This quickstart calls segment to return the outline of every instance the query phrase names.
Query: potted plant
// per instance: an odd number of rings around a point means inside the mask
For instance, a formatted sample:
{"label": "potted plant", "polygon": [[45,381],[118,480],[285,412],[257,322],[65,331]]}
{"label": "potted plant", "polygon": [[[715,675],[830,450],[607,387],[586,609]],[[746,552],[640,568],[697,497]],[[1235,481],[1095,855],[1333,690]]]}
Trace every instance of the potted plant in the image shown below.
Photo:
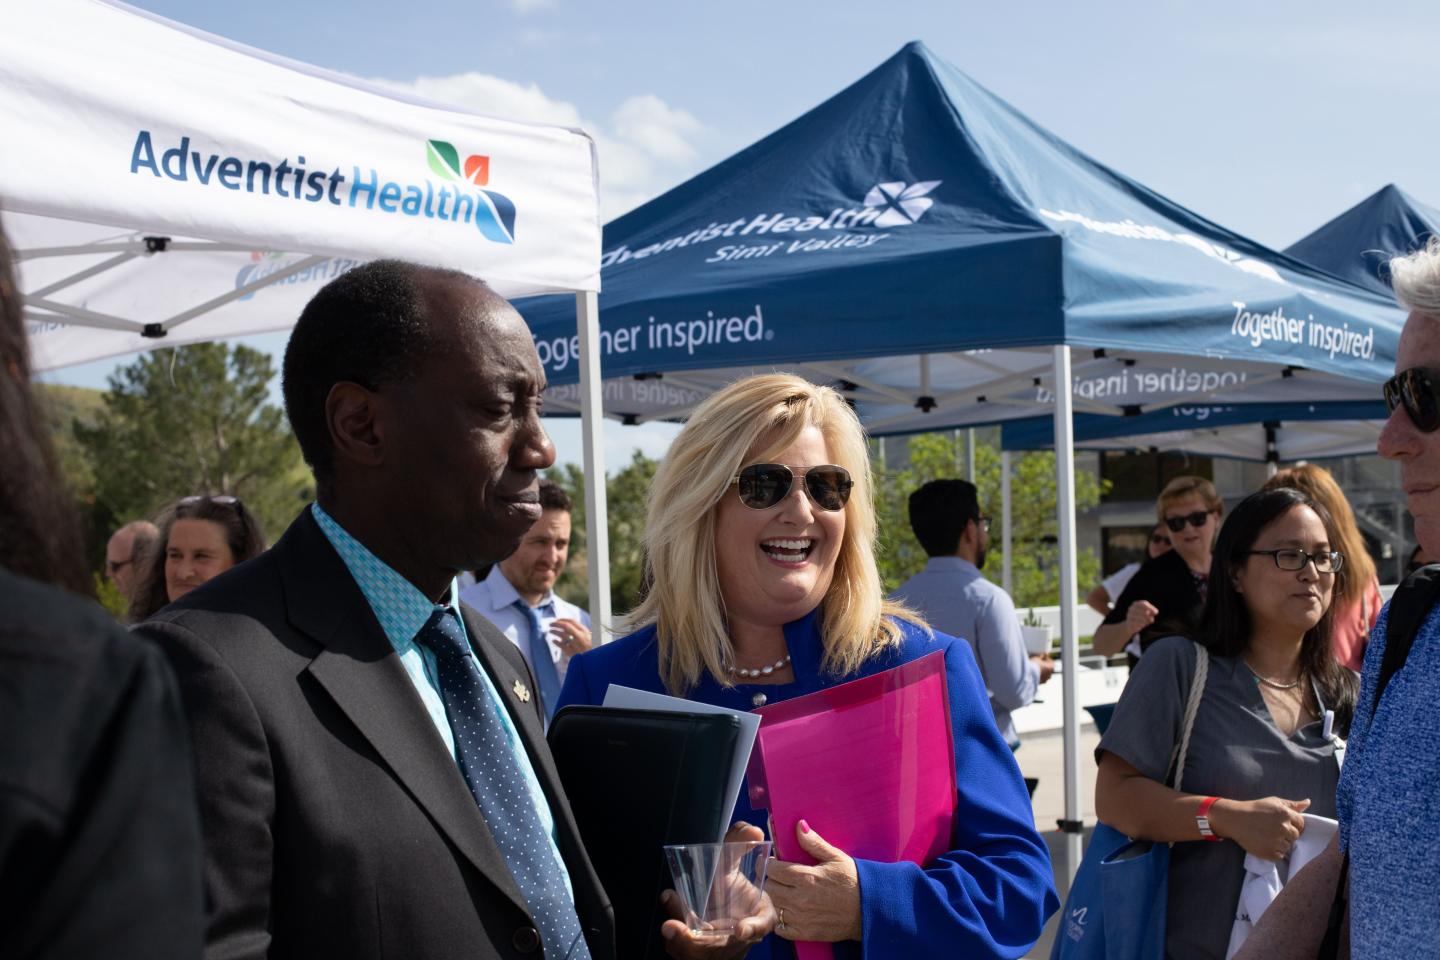
{"label": "potted plant", "polygon": [[1022,620],[1021,629],[1027,654],[1032,655],[1046,654],[1050,651],[1052,639],[1051,629],[1042,619],[1037,616],[1033,608],[1030,608]]}

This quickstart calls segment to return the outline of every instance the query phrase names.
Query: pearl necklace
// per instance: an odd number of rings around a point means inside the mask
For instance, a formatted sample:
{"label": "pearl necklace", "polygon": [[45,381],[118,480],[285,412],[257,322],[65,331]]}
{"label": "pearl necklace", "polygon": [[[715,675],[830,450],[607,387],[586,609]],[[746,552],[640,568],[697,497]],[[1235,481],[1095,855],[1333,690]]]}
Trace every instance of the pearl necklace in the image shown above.
{"label": "pearl necklace", "polygon": [[756,678],[770,675],[776,671],[782,669],[790,663],[791,658],[788,654],[773,664],[762,667],[750,669],[733,666],[728,667],[731,673],[741,677],[750,678]]}

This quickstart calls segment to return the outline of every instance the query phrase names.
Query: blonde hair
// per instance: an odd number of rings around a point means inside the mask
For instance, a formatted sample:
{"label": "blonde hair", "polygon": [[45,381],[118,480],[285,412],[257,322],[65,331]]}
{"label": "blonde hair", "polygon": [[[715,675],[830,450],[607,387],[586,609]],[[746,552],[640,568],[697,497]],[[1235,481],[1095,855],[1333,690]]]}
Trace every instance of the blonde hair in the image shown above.
{"label": "blonde hair", "polygon": [[1298,490],[1324,507],[1331,517],[1338,542],[1331,547],[1344,554],[1345,559],[1333,604],[1337,609],[1357,604],[1377,578],[1377,572],[1356,522],[1353,511],[1346,497],[1328,469],[1311,464],[1305,464],[1277,472],[1261,489],[1270,490],[1281,487]]}
{"label": "blonde hair", "polygon": [[1223,516],[1224,504],[1210,481],[1198,476],[1185,475],[1173,478],[1162,490],[1156,501],[1157,520],[1161,522],[1165,521],[1164,512],[1167,507],[1177,502],[1194,496],[1200,498],[1205,504],[1207,510]]}
{"label": "blonde hair", "polygon": [[834,577],[821,605],[822,669],[839,677],[854,671],[868,658],[901,642],[902,632],[892,617],[924,626],[924,621],[903,606],[885,599],[874,556],[877,525],[873,501],[873,482],[865,436],[857,417],[837,392],[794,375],[772,374],[737,380],[702,403],[673,441],[652,482],[645,532],[647,595],[627,620],[629,630],[654,624],[662,678],[670,692],[683,696],[708,672],[723,686],[732,686],[729,670],[734,662],[718,575],[715,532],[717,507],[731,489],[733,477],[747,461],[771,457],[791,446],[807,427],[821,431],[834,462],[850,472],[854,485],[845,508],[845,531],[835,563]]}
{"label": "blonde hair", "polygon": [[1440,316],[1440,237],[1432,236],[1424,247],[1406,256],[1395,257],[1389,261],[1388,266],[1392,288],[1399,303],[1408,309],[1431,316]]}

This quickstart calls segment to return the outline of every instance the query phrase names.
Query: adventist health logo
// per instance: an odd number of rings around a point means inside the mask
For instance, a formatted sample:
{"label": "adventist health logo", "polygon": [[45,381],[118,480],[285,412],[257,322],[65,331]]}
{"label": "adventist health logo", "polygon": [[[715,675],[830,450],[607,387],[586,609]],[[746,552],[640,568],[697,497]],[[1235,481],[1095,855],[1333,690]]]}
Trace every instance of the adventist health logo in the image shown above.
{"label": "adventist health logo", "polygon": [[486,187],[492,167],[488,155],[470,155],[462,162],[454,145],[442,140],[428,140],[424,149],[430,171],[447,183],[437,183],[428,177],[415,181],[382,180],[376,168],[350,163],[351,174],[347,179],[338,164],[331,169],[309,169],[306,156],[258,159],[192,149],[192,136],[182,135],[171,145],[161,144],[159,153],[150,130],[139,130],[132,152],[131,174],[146,172],[160,179],[275,198],[279,202],[322,203],[380,214],[422,218],[474,227],[486,240],[510,245],[515,239],[516,209],[510,198]]}
{"label": "adventist health logo", "polygon": [[[881,182],[869,190],[859,206],[832,208],[826,216],[769,212],[740,217],[728,223],[715,223],[632,250],[624,244],[601,255],[602,268],[683,248],[733,238],[734,242],[719,245],[705,259],[706,264],[827,250],[870,247],[890,236],[870,228],[898,228],[916,224],[935,201],[928,195],[943,182],[938,180],[908,184],[903,181]],[[822,238],[813,233],[829,234]]]}

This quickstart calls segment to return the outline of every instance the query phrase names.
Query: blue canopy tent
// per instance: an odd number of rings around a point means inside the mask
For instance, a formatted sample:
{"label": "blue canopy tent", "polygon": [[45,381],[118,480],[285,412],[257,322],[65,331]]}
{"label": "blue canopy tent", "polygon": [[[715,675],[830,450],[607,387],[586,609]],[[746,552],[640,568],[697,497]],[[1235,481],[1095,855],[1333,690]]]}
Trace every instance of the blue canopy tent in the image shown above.
{"label": "blue canopy tent", "polygon": [[[1367,401],[1336,401],[1309,403],[1243,404],[1216,406],[1176,406],[1131,417],[1111,417],[1083,414],[1075,417],[1073,444],[1076,449],[1123,451],[1163,450],[1276,464],[1304,460],[1372,454],[1387,413],[1383,400]],[[1053,448],[1053,419],[1046,416],[1007,421],[1001,430],[1001,448],[1007,452]]]}
{"label": "blue canopy tent", "polygon": [[1419,202],[1393,184],[1389,184],[1287,248],[1286,254],[1387,297],[1391,295],[1389,283],[1381,274],[1388,258],[1416,251],[1440,231],[1440,210]]}
{"label": "blue canopy tent", "polygon": [[[1098,163],[1035,124],[916,42],[854,84],[775,133],[605,227],[603,239],[600,350],[606,413],[624,420],[679,419],[715,387],[751,371],[786,368],[842,388],[874,432],[909,432],[1014,419],[1052,408],[1059,447],[1057,470],[1066,746],[1065,793],[1071,868],[1080,855],[1075,548],[1071,408],[1112,416],[1192,403],[1368,399],[1390,370],[1401,316],[1389,301],[1236,235]],[[563,412],[582,408],[575,384],[579,343],[567,325],[567,301],[549,297],[521,304],[549,379],[548,408]],[[1087,348],[1072,375],[1071,347]]]}

